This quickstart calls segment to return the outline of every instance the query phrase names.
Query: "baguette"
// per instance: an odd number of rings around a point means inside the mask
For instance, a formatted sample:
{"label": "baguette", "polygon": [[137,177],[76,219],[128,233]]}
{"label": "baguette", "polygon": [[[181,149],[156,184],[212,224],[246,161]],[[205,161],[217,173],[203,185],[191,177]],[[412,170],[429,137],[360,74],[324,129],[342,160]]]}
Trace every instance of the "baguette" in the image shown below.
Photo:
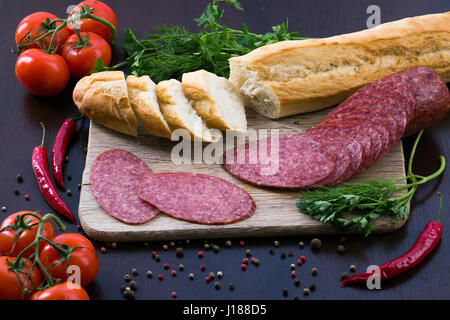
{"label": "baguette", "polygon": [[376,80],[399,71],[419,66],[426,66],[436,71],[446,82],[450,81],[450,13],[424,15],[383,24],[374,28],[354,33],[336,36],[330,38],[293,41],[285,41],[259,48],[242,57],[230,58],[230,80],[242,93],[246,106],[269,118],[279,118],[291,115],[319,110],[340,103],[361,87]]}
{"label": "baguette", "polygon": [[142,125],[147,132],[155,136],[171,139],[171,134],[172,132],[160,109],[156,94],[156,84],[147,76],[138,77],[132,76],[128,76],[126,81],[127,83],[128,93],[132,109]]}
{"label": "baguette", "polygon": [[195,109],[198,113],[205,121],[208,126],[214,128],[224,131],[229,130],[237,132],[247,132],[247,123],[244,105],[238,90],[226,79],[204,70],[197,71],[183,74],[182,81],[183,90],[187,98],[192,102]]}
{"label": "baguette", "polygon": [[172,80],[163,81],[158,84],[156,88],[157,97],[163,114],[165,118],[172,130],[181,129],[187,130],[193,139],[205,142],[216,142],[220,140],[221,136],[220,131],[209,129],[205,123],[192,106],[183,93],[182,84],[173,78]]}
{"label": "baguette", "polygon": [[82,114],[93,121],[113,130],[132,136],[137,136],[137,122],[129,101],[126,82],[123,71],[114,71],[112,72],[101,72],[82,78],[77,84],[73,92],[73,99],[79,110]]}

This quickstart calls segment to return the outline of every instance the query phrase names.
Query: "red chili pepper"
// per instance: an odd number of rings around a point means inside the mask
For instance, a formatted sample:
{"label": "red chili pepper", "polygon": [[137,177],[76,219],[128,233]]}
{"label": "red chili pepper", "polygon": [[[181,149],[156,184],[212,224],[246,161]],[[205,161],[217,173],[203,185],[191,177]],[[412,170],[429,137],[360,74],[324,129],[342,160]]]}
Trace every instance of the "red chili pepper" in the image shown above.
{"label": "red chili pepper", "polygon": [[64,157],[68,143],[73,135],[76,131],[77,127],[76,120],[81,119],[79,118],[75,119],[69,119],[65,120],[58,133],[55,139],[53,144],[52,153],[51,166],[54,177],[58,185],[65,191],[65,186],[63,180],[63,175],[62,170],[65,157]]}
{"label": "red chili pepper", "polygon": [[[401,256],[380,266],[381,280],[391,279],[413,268],[423,260],[431,252],[432,252],[439,242],[443,231],[443,225],[440,223],[442,210],[442,195],[439,193],[441,200],[439,217],[437,221],[432,221],[428,223],[410,250]],[[341,283],[341,287],[352,284],[365,283],[372,274],[365,271],[364,273],[358,274],[345,279]]]}
{"label": "red chili pepper", "polygon": [[71,222],[76,223],[76,219],[71,211],[61,198],[56,190],[51,179],[47,164],[47,152],[44,146],[45,132],[45,127],[43,123],[41,123],[43,130],[42,144],[34,149],[32,155],[32,164],[35,175],[41,192],[44,197],[51,207],[57,212],[70,220]]}

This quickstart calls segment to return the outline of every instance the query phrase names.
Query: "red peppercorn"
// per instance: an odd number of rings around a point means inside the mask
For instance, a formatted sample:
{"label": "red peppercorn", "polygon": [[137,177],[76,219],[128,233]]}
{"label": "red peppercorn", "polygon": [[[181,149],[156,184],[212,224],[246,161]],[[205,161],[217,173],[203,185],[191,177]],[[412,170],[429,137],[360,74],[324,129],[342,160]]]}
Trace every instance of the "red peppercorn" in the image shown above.
{"label": "red peppercorn", "polygon": [[178,297],[177,296],[177,293],[176,292],[172,292],[171,296],[174,298]]}
{"label": "red peppercorn", "polygon": [[256,260],[256,258],[254,257],[253,258],[252,256],[251,261],[253,264]]}
{"label": "red peppercorn", "polygon": [[168,250],[168,247],[165,243],[163,246],[163,250],[166,250],[164,251]]}
{"label": "red peppercorn", "polygon": [[294,254],[293,250],[290,250],[288,253],[289,256],[293,256]]}
{"label": "red peppercorn", "polygon": [[102,247],[101,250],[102,253],[106,253],[107,251],[108,250],[104,247]]}
{"label": "red peppercorn", "polygon": [[346,239],[345,237],[341,237],[340,240],[341,243],[345,243]]}
{"label": "red peppercorn", "polygon": [[66,156],[64,159],[65,162],[68,163],[70,161],[69,156]]}
{"label": "red peppercorn", "polygon": [[300,258],[302,262],[305,262],[306,261],[306,257],[305,256],[301,256]]}
{"label": "red peppercorn", "polygon": [[106,245],[107,247],[111,247],[111,243],[109,241]]}
{"label": "red peppercorn", "polygon": [[204,254],[202,251],[199,251],[198,253],[198,257],[201,258],[203,258]]}
{"label": "red peppercorn", "polygon": [[291,272],[292,279],[293,278],[297,277],[296,276],[296,271],[295,270]]}
{"label": "red peppercorn", "polygon": [[303,263],[301,259],[298,259],[297,261],[297,265],[301,266]]}
{"label": "red peppercorn", "polygon": [[240,246],[243,247],[245,246],[245,242],[244,241],[240,241]]}
{"label": "red peppercorn", "polygon": [[248,265],[249,260],[247,259],[249,258],[244,258],[243,260],[243,264]]}
{"label": "red peppercorn", "polygon": [[27,193],[25,196],[25,200],[29,201],[30,199],[30,197]]}
{"label": "red peppercorn", "polygon": [[177,274],[178,273],[174,270],[173,271],[172,269],[171,274],[174,278]]}
{"label": "red peppercorn", "polygon": [[201,270],[204,271],[205,271],[206,268],[204,264],[203,263],[200,267]]}
{"label": "red peppercorn", "polygon": [[158,252],[154,251],[152,253],[152,257],[156,257],[157,253]]}
{"label": "red peppercorn", "polygon": [[208,275],[206,278],[206,282],[208,283],[212,280],[211,279]]}
{"label": "red peppercorn", "polygon": [[170,268],[170,265],[166,263],[164,265],[164,269],[166,270]]}
{"label": "red peppercorn", "polygon": [[81,225],[77,225],[77,230],[80,231],[82,230],[82,226]]}
{"label": "red peppercorn", "polygon": [[247,266],[246,264],[242,264],[241,266],[241,270],[244,271],[246,270]]}
{"label": "red peppercorn", "polygon": [[158,274],[158,278],[161,282],[164,278],[165,277],[161,274]]}

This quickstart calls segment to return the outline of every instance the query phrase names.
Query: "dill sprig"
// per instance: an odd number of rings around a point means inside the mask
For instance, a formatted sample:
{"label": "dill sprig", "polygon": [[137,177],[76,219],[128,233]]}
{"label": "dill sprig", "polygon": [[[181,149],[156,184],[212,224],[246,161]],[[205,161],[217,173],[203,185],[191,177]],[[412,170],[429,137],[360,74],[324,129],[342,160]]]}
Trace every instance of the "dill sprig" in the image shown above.
{"label": "dill sprig", "polygon": [[[391,216],[392,222],[396,222],[407,218],[409,214],[409,205],[419,185],[423,184],[441,175],[445,168],[445,158],[440,156],[441,165],[439,169],[434,173],[426,177],[414,174],[412,171],[412,165],[418,144],[423,134],[422,130],[418,135],[413,146],[408,164],[408,174],[406,178],[395,180],[368,180],[360,183],[352,184],[343,184],[332,187],[319,186],[315,189],[302,191],[300,196],[300,200],[296,205],[302,213],[306,214],[319,221],[331,224],[343,232],[347,232],[353,229],[360,230],[367,236],[372,232],[371,222],[383,215]],[[406,194],[399,196],[394,196],[400,191],[409,189]],[[357,216],[348,217],[347,213],[352,213]]]}
{"label": "dill sprig", "polygon": [[224,13],[224,9],[220,8],[219,3],[223,2],[232,6],[239,11],[244,11],[238,0],[213,0],[205,9],[201,16],[194,20],[202,29],[198,32],[192,32],[181,26],[157,26],[154,33],[144,33],[139,40],[131,29],[125,29],[125,38],[122,46],[127,56],[126,61],[112,67],[104,67],[100,59],[97,64],[94,72],[113,70],[126,66],[130,74],[138,76],[148,75],[156,82],[172,78],[181,79],[183,73],[204,69],[224,77],[228,78],[230,70],[228,60],[232,57],[243,55],[259,47],[285,40],[304,39],[298,37],[298,32],[288,32],[288,21],[272,27],[272,31],[265,34],[250,33],[245,23],[239,31],[219,23]]}

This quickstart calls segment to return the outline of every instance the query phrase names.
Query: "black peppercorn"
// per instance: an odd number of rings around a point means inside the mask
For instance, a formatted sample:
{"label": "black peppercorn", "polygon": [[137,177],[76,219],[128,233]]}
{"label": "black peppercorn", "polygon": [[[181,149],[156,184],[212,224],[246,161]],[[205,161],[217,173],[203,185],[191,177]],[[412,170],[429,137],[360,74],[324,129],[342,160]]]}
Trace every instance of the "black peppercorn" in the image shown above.
{"label": "black peppercorn", "polygon": [[137,285],[135,281],[131,281],[130,284],[130,289],[134,291],[136,291],[137,287]]}
{"label": "black peppercorn", "polygon": [[176,249],[176,254],[178,257],[182,257],[184,255],[184,251],[183,248],[179,247]]}
{"label": "black peppercorn", "polygon": [[309,290],[312,292],[314,292],[316,289],[316,285],[314,284],[310,286]]}
{"label": "black peppercorn", "polygon": [[343,255],[345,252],[345,247],[343,245],[339,245],[338,244],[337,249],[338,254]]}
{"label": "black peppercorn", "polygon": [[288,296],[288,290],[289,289],[285,288],[282,290],[283,296],[287,297],[285,296]]}
{"label": "black peppercorn", "polygon": [[345,272],[344,271],[341,275],[341,280],[343,280],[349,277],[349,275]]}
{"label": "black peppercorn", "polygon": [[320,249],[321,247],[321,240],[316,238],[312,239],[310,244],[313,249]]}
{"label": "black peppercorn", "polygon": [[19,174],[18,176],[17,174],[17,179],[18,183],[22,183],[23,181],[23,177]]}

